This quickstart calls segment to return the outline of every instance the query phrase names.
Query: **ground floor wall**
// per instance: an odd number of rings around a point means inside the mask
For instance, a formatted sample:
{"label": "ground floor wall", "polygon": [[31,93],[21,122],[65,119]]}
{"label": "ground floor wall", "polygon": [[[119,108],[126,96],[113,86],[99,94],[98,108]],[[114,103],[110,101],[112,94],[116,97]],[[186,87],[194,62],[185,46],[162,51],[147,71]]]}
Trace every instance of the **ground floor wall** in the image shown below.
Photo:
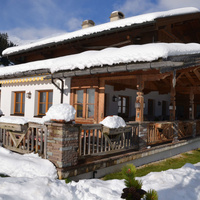
{"label": "ground floor wall", "polygon": [[[119,91],[114,91],[114,87],[106,84],[105,91],[106,96],[105,100],[105,104],[106,108],[105,109],[105,116],[114,115],[118,115],[118,101],[113,101],[113,97],[114,95],[117,99],[120,96],[124,96],[129,98],[128,107],[129,105],[129,117],[128,115],[129,120],[135,120],[135,115],[136,111],[135,106],[135,102],[137,94],[137,90],[129,89],[127,89]],[[163,94],[161,95],[157,92],[151,92],[148,94],[144,95],[144,100],[145,106],[144,110],[144,114],[147,118],[149,113],[149,107],[152,107],[153,116],[150,116],[149,117],[153,119],[154,121],[156,117],[157,119],[158,120],[164,120],[159,118],[161,118],[163,114],[162,112],[163,102],[165,102],[165,115],[169,117],[169,110],[170,98],[170,94]],[[148,104],[153,103],[150,105]],[[151,119],[149,119],[147,120],[151,120]]]}
{"label": "ground floor wall", "polygon": [[[22,82],[2,84],[1,91],[1,109],[3,112],[5,116],[10,116],[14,114],[14,93],[17,92],[24,92],[25,94],[24,107],[24,113],[23,117],[25,117],[29,119],[33,119],[36,118],[37,114],[38,106],[38,91],[47,91],[51,90],[53,93],[53,100],[52,104],[59,104],[61,101],[61,92],[56,86],[51,83],[51,80],[42,80],[38,81]],[[71,81],[68,77],[68,79],[64,79],[64,86],[63,103],[70,103],[70,87]],[[55,83],[60,87],[61,87],[61,82],[59,81]],[[28,94],[30,95],[28,98]]]}

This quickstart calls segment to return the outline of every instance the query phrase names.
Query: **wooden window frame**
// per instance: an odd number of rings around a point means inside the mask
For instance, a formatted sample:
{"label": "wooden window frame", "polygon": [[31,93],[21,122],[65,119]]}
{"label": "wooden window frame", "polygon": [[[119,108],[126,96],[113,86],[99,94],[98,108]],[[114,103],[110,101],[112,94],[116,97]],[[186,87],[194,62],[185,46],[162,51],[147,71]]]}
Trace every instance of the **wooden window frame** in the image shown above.
{"label": "wooden window frame", "polygon": [[[48,110],[48,105],[51,103],[52,106],[53,104],[53,100],[52,102],[49,102],[49,94],[51,91],[53,96],[53,90],[41,90],[39,91],[38,92],[38,105],[37,103],[38,107],[37,112],[38,116],[44,116],[45,114]],[[45,103],[42,104],[45,104],[45,113],[40,113],[40,103],[41,105],[40,99],[41,93],[45,93],[44,92],[46,93],[46,99]]]}
{"label": "wooden window frame", "polygon": [[[72,102],[73,105],[76,109],[76,106],[81,104],[82,106],[83,104],[83,110],[82,117],[77,117],[77,113],[76,112],[75,119],[80,120],[94,120],[95,118],[96,113],[95,109],[96,99],[96,93],[97,93],[96,89],[91,87],[92,88],[87,88],[73,89],[74,100]],[[90,89],[94,89],[94,103],[88,103],[88,96],[87,91]],[[75,93],[79,90],[83,90],[83,103],[77,103],[77,93]],[[88,105],[93,105],[94,107],[94,116],[92,117],[88,117],[88,114],[87,109]]]}
{"label": "wooden window frame", "polygon": [[[129,111],[130,107],[129,103],[130,99],[129,96],[120,95],[118,96],[122,99],[125,98],[126,98],[126,105],[123,105],[123,101],[121,100],[121,106],[120,104],[121,109],[121,113],[118,112],[118,115],[122,117],[127,118],[129,117]],[[123,111],[123,107],[125,107],[126,112],[124,114]],[[119,106],[118,104],[118,108],[119,110]]]}
{"label": "wooden window frame", "polygon": [[[17,115],[24,116],[23,107],[25,111],[25,96],[24,97],[24,102],[23,99],[23,95],[25,95],[25,92],[26,91],[16,91],[18,92],[14,92],[14,113],[13,111],[14,115]],[[16,96],[17,94],[21,94],[20,101],[18,102],[16,102]],[[17,103],[20,104],[20,112],[16,112],[16,105]]]}

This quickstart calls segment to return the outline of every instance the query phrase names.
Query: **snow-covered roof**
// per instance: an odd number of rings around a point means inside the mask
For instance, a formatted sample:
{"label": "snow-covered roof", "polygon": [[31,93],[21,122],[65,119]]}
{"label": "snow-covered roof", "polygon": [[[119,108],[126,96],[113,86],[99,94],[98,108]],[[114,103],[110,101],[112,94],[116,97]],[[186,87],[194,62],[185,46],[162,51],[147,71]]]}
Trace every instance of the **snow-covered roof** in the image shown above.
{"label": "snow-covered roof", "polygon": [[161,58],[167,59],[170,56],[175,56],[196,54],[200,54],[200,44],[194,43],[187,44],[173,43],[149,43],[151,44],[137,45],[131,45],[119,48],[109,48],[97,51],[86,51],[82,53],[71,55],[50,59],[40,61],[36,61],[23,64],[16,65],[0,68],[0,76],[10,75],[14,75],[18,73],[21,73],[29,71],[35,71],[43,69],[48,69],[52,73],[63,71],[79,69],[81,70],[93,67],[111,66],[114,65],[131,63],[135,62],[150,62],[155,61]]}
{"label": "snow-covered roof", "polygon": [[103,24],[88,28],[83,29],[69,33],[64,34],[59,36],[53,37],[46,39],[40,40],[36,42],[29,44],[13,47],[7,49],[3,51],[3,56],[14,54],[20,52],[26,51],[48,45],[49,46],[53,45],[57,43],[66,41],[77,38],[81,38],[81,37],[98,33],[105,31],[108,31],[112,29],[121,28],[129,26],[136,24],[141,24],[147,22],[151,22],[155,20],[155,19],[173,16],[186,14],[195,13],[199,12],[199,9],[191,7],[186,7],[188,8],[183,8],[171,10],[167,11],[150,13],[119,20]]}

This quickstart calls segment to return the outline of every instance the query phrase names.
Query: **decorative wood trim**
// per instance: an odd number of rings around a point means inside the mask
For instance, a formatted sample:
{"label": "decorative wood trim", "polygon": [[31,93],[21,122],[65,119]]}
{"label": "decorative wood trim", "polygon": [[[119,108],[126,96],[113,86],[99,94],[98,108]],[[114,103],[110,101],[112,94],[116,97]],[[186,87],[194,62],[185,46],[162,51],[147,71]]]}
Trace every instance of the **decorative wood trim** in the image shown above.
{"label": "decorative wood trim", "polygon": [[104,79],[100,79],[99,90],[99,96],[98,100],[99,98],[98,102],[99,106],[98,107],[98,123],[104,119],[104,109],[105,93],[105,81]]}

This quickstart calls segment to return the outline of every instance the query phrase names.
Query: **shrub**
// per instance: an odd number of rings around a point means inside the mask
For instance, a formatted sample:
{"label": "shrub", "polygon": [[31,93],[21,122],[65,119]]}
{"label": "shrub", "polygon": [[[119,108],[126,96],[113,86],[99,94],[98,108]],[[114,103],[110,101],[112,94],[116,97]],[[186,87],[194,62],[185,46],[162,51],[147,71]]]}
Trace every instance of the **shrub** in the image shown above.
{"label": "shrub", "polygon": [[123,194],[122,192],[121,197],[122,199],[131,200],[141,200],[142,197],[145,200],[158,200],[158,196],[156,191],[154,190],[149,190],[147,193],[146,191],[142,189],[142,182],[135,179],[135,176],[136,170],[135,166],[131,164],[128,164],[122,168],[122,174],[124,175],[125,179],[125,184],[126,188],[123,189]]}

